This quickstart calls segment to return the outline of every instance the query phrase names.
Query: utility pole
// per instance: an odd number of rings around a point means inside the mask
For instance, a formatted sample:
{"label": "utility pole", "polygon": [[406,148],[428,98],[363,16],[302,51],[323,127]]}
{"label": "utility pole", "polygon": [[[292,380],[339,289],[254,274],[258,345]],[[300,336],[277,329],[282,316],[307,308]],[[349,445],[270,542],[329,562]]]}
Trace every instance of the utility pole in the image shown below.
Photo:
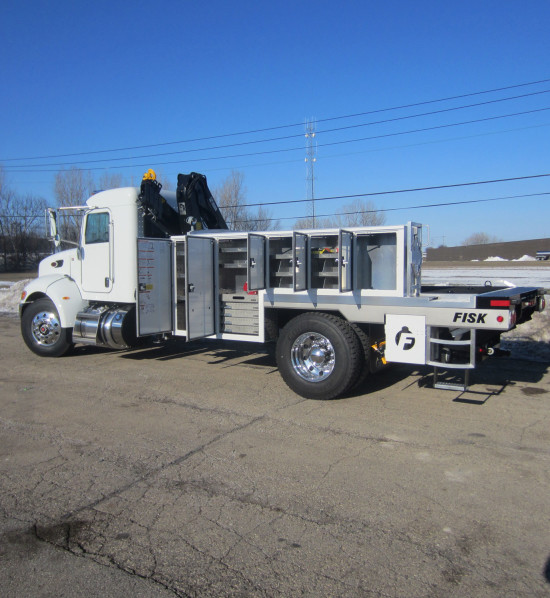
{"label": "utility pole", "polygon": [[316,122],[313,118],[305,121],[306,155],[305,161],[306,163],[306,197],[310,202],[310,208],[313,228],[316,228],[315,203],[315,180],[314,167],[316,160],[317,143],[315,138]]}

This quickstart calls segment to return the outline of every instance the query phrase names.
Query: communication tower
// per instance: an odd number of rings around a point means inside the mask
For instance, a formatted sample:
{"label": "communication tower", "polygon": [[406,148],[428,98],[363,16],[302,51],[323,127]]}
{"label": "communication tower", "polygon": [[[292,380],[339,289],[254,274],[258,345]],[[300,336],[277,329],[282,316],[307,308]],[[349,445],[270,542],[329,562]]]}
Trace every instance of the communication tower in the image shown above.
{"label": "communication tower", "polygon": [[305,160],[306,164],[306,197],[309,202],[308,204],[313,228],[316,228],[315,202],[315,173],[314,168],[316,160],[317,141],[316,140],[316,122],[314,118],[306,120],[305,125],[306,151],[306,156]]}

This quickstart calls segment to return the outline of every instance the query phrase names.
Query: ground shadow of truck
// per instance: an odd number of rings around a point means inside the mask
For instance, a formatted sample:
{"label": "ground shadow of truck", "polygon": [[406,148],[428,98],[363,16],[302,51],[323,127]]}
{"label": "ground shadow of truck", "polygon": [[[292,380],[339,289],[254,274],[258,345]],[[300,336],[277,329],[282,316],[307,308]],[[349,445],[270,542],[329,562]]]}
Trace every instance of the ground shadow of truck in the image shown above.
{"label": "ground shadow of truck", "polygon": [[[118,353],[121,358],[133,361],[150,360],[169,361],[196,355],[206,356],[211,367],[241,367],[266,368],[269,373],[277,373],[277,366],[274,352],[274,346],[257,343],[244,344],[237,342],[202,340],[187,342],[175,339],[161,345],[148,345],[142,348]],[[472,373],[469,388],[465,391],[448,393],[451,400],[476,404],[483,404],[492,396],[500,394],[508,387],[520,385],[522,394],[532,396],[547,393],[546,389],[538,385],[544,377],[550,365],[550,361],[539,361],[511,356],[486,359]],[[349,398],[370,394],[396,386],[408,381],[404,388],[415,385],[425,387],[427,393],[433,388],[433,367],[405,364],[392,364],[369,376],[342,398]],[[456,370],[438,373],[440,377],[451,379],[456,374]],[[80,351],[102,351],[94,347],[82,347]],[[545,351],[540,350],[540,355],[548,352],[547,343],[533,343],[531,345],[545,344]],[[531,354],[537,354],[536,347],[531,347]]]}

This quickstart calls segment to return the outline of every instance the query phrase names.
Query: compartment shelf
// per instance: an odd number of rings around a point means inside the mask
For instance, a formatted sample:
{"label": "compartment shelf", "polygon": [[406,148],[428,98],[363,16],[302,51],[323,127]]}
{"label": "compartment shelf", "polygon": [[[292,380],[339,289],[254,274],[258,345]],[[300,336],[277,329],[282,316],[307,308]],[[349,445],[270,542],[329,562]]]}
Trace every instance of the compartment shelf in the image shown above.
{"label": "compartment shelf", "polygon": [[279,238],[273,238],[269,239],[269,286],[273,287],[284,288],[292,287],[293,272],[292,265],[293,254],[292,247],[292,237],[283,237]]}
{"label": "compartment shelf", "polygon": [[310,258],[310,284],[312,288],[321,288],[332,289],[338,287],[338,264],[339,260],[338,239],[338,235],[317,236],[310,237],[310,249],[309,254]]}
{"label": "compartment shelf", "polygon": [[185,244],[182,240],[176,243],[175,250],[176,273],[175,290],[176,301],[175,310],[175,315],[176,329],[180,331],[186,330],[187,323],[186,320],[186,283],[185,260],[186,253],[185,248]]}

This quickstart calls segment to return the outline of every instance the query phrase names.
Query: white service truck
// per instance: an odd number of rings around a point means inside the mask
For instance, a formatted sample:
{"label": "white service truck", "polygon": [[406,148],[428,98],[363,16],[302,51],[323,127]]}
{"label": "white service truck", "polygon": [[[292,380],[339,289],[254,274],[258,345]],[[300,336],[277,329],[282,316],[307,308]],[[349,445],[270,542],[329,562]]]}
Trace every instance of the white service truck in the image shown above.
{"label": "white service truck", "polygon": [[[138,344],[140,337],[182,337],[189,341],[201,338],[256,342],[276,341],[277,364],[284,381],[299,395],[313,399],[333,399],[348,392],[389,361],[433,366],[436,386],[440,369],[462,371],[464,379],[458,388],[467,388],[467,374],[483,356],[499,353],[500,335],[544,308],[544,289],[449,286],[421,287],[422,225],[410,222],[404,225],[292,231],[243,232],[229,231],[202,174],[179,175],[176,192],[164,191],[150,170],[139,188],[122,188],[95,193],[84,205],[79,247],[58,252],[40,262],[38,276],[23,291],[20,304],[22,335],[29,349],[42,356],[62,356],[78,343],[128,350]],[[55,210],[49,210],[50,235],[59,245]]]}

